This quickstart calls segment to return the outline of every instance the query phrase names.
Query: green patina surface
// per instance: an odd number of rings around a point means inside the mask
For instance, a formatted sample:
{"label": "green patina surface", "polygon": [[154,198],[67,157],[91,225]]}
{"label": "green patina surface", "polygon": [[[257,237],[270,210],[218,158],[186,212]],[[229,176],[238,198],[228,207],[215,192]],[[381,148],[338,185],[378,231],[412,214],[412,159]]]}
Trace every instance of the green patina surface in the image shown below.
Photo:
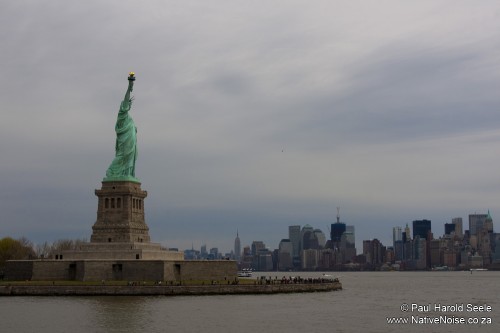
{"label": "green patina surface", "polygon": [[131,109],[133,99],[130,95],[133,90],[133,88],[135,77],[134,73],[130,73],[128,80],[129,84],[124,98],[120,106],[115,127],[116,136],[115,151],[115,157],[106,172],[106,176],[102,181],[129,181],[140,182],[135,176],[135,164],[137,157],[137,136],[136,138],[137,129],[133,120],[129,113]]}

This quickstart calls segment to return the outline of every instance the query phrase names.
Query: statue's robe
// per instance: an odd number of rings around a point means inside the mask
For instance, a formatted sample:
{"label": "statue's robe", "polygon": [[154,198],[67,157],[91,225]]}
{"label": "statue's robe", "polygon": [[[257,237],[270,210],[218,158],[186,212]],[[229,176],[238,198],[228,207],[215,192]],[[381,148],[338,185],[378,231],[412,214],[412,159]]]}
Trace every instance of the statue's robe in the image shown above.
{"label": "statue's robe", "polygon": [[131,101],[122,101],[115,126],[116,137],[115,152],[115,157],[108,169],[106,173],[106,180],[133,180],[135,177],[135,164],[137,157],[137,143],[136,134],[137,130],[134,122],[129,113],[131,106]]}

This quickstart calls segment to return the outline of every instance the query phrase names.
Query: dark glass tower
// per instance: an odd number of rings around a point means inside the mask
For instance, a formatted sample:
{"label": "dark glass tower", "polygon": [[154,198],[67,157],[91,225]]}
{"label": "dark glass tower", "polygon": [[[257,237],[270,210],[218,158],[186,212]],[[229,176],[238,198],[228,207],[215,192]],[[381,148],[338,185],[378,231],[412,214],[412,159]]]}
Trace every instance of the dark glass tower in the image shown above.
{"label": "dark glass tower", "polygon": [[428,234],[431,230],[431,220],[427,220],[423,219],[425,220],[417,220],[413,221],[413,238],[414,238],[418,235],[422,239],[430,240],[428,238]]}
{"label": "dark glass tower", "polygon": [[337,207],[337,211],[336,222],[337,223],[331,224],[331,240],[333,244],[337,244],[340,243],[342,235],[346,232],[346,224],[340,222],[340,207]]}
{"label": "dark glass tower", "polygon": [[344,234],[346,230],[346,224],[344,223],[333,223],[335,224],[331,224],[331,238],[332,242],[340,242],[342,234]]}
{"label": "dark glass tower", "polygon": [[455,232],[456,225],[452,223],[445,223],[445,233],[446,235],[450,235],[453,232]]}

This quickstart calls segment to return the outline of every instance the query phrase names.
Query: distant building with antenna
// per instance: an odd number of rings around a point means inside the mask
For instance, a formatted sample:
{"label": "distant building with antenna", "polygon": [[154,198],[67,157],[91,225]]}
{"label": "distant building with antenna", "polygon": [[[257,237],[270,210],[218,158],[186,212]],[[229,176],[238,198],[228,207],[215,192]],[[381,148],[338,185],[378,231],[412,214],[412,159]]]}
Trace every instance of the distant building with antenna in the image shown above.
{"label": "distant building with antenna", "polygon": [[237,235],[234,242],[234,259],[238,262],[240,262],[241,258],[241,245],[239,235],[237,229]]}
{"label": "distant building with antenna", "polygon": [[343,234],[344,234],[346,230],[346,226],[345,223],[341,223],[340,220],[340,215],[339,210],[340,212],[340,207],[337,207],[337,212],[336,223],[332,224],[331,225],[331,236],[332,246],[334,247],[338,247],[338,243],[340,243],[342,235]]}
{"label": "distant building with antenna", "polygon": [[330,246],[338,255],[336,260],[340,261],[340,263],[344,263],[351,262],[356,255],[355,240],[355,230],[354,226],[348,226],[344,223],[340,221],[340,207],[337,207],[336,223],[331,224],[330,234],[331,238]]}

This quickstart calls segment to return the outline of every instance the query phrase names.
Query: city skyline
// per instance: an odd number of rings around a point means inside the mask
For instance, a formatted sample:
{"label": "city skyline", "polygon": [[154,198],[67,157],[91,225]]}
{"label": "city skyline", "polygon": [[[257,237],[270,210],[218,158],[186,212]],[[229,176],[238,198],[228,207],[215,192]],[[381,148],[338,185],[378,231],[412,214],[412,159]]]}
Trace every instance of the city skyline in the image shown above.
{"label": "city skyline", "polygon": [[467,228],[464,232],[463,218],[453,218],[452,223],[444,223],[444,234],[438,231],[439,227],[432,229],[432,221],[426,219],[411,221],[412,229],[406,224],[404,229],[400,226],[393,227],[393,244],[384,244],[376,238],[362,240],[362,249],[355,247],[355,227],[341,222],[339,214],[335,223],[331,224],[329,240],[322,231],[307,224],[303,226],[293,225],[288,227],[288,238],[281,239],[277,248],[267,246],[264,242],[255,240],[241,251],[238,233],[235,242],[234,252],[223,254],[216,248],[212,248],[208,254],[204,245],[199,252],[193,249],[185,252],[185,260],[198,260],[231,259],[237,261],[242,274],[249,270],[264,271],[285,271],[296,270],[309,271],[334,270],[338,271],[407,270],[436,270],[441,271],[450,270],[487,269],[498,270],[500,266],[500,233],[495,232],[493,219],[489,210],[487,214],[469,214]]}
{"label": "city skyline", "polygon": [[[391,237],[370,237],[363,239],[356,237],[355,244],[358,254],[362,253],[363,245],[363,241],[377,239],[382,244],[387,247],[393,247],[394,240],[403,240],[399,234],[400,238],[394,237],[394,230],[399,229],[400,233],[405,233],[405,226],[409,226],[410,236],[413,240],[414,236],[414,229],[412,225],[416,222],[425,221],[430,222],[433,220],[421,219],[416,219],[400,225],[394,226],[389,230],[387,230],[387,234]],[[460,220],[461,228],[459,234],[463,234],[463,231],[469,231],[469,224],[468,220],[472,217],[479,216],[483,218],[492,215],[489,209],[486,214],[476,212],[468,214],[466,219],[459,217],[454,217],[448,222],[441,223],[437,222],[433,223],[434,227],[430,229],[433,235],[434,239],[438,239],[447,234],[445,230],[447,224],[453,224],[456,219]],[[244,247],[249,246],[256,241],[260,242],[262,241],[266,248],[271,251],[278,248],[281,241],[287,238],[284,232],[281,237],[274,242],[268,243],[260,238],[253,239],[248,241],[241,241],[240,233],[237,231],[236,235],[242,252]],[[217,248],[220,254],[227,254],[234,253],[234,247],[235,237],[230,241],[233,242],[233,247],[224,248],[219,246],[216,244],[201,243],[197,248],[194,241],[189,248],[178,248],[179,250],[190,249],[198,250],[204,246],[207,248]],[[317,228],[312,224],[312,229],[319,229],[326,235],[328,240],[330,240],[330,232],[326,233],[323,229]],[[299,232],[306,225],[294,225],[300,227]],[[356,228],[356,225],[346,225],[347,227]],[[337,223],[337,220],[331,224]],[[341,224],[346,222],[340,221]],[[495,224],[493,218],[493,225]],[[288,226],[289,228],[294,226]]]}
{"label": "city skyline", "polygon": [[113,129],[125,79],[130,71],[136,72],[132,116],[137,126],[138,157],[135,173],[149,197],[143,202],[152,241],[182,249],[203,245],[231,250],[237,229],[243,246],[258,239],[275,248],[289,226],[309,224],[327,234],[327,227],[335,221],[336,207],[341,207],[342,220],[356,227],[356,241],[375,238],[386,244],[392,243],[392,228],[425,218],[441,225],[474,212],[499,211],[497,195],[500,178],[500,106],[499,21],[495,15],[500,9],[497,2],[425,1],[404,4],[395,0],[358,4],[342,1],[240,3],[222,0],[199,4],[173,1],[69,3],[59,0],[41,4],[35,1],[4,3],[0,15],[4,33],[0,36],[4,79],[0,81],[2,98],[0,132],[1,236],[24,237],[36,242],[90,237],[89,227],[97,220],[95,194],[113,157],[115,140]]}

